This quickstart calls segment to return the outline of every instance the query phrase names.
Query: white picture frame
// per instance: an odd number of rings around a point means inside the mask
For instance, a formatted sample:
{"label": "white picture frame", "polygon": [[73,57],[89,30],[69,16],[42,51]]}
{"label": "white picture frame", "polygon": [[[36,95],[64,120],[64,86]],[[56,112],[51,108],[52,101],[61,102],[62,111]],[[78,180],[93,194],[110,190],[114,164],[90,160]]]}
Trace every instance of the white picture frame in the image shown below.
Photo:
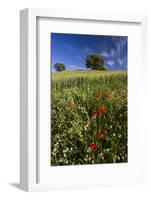
{"label": "white picture frame", "polygon": [[[38,106],[38,101],[39,95],[38,90],[39,84],[37,65],[38,60],[37,55],[37,48],[38,44],[37,35],[37,22],[38,18],[57,19],[61,19],[62,21],[66,19],[72,21],[72,20],[97,22],[104,21],[102,22],[119,23],[126,23],[131,26],[135,24],[139,24],[141,39],[140,43],[141,49],[141,63],[140,68],[141,78],[140,82],[144,83],[147,65],[146,62],[147,40],[146,33],[147,32],[146,17],[144,16],[130,16],[118,15],[106,14],[81,12],[63,11],[55,11],[47,9],[35,9],[32,8],[28,9],[21,10],[20,15],[20,182],[21,188],[27,191],[32,191],[47,190],[68,188],[77,187],[91,187],[115,185],[123,185],[141,183],[145,183],[147,178],[146,168],[145,145],[144,141],[146,137],[144,133],[141,143],[143,148],[142,155],[143,155],[141,167],[138,166],[140,174],[134,176],[126,174],[124,178],[115,180],[113,175],[112,180],[107,176],[105,182],[96,181],[96,184],[90,183],[85,179],[82,184],[78,183],[74,184],[72,181],[68,183],[60,179],[59,184],[51,182],[41,183],[37,178],[41,172],[39,169],[39,161],[38,156],[40,152],[38,142],[38,136],[37,134],[39,126],[38,125],[39,121],[38,113],[39,115]],[[72,176],[74,170],[70,170],[70,175]],[[94,169],[99,170],[99,165]],[[95,181],[96,177],[92,180]],[[111,172],[112,175],[115,172]],[[145,84],[143,84],[145,88]],[[142,124],[143,127],[143,121]]]}

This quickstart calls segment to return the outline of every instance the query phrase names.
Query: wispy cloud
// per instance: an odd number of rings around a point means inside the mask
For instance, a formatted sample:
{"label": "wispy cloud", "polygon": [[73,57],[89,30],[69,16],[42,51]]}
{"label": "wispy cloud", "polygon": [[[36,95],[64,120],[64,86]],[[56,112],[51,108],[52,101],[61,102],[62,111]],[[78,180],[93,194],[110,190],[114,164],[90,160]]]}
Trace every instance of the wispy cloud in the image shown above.
{"label": "wispy cloud", "polygon": [[107,51],[103,51],[99,54],[106,58],[110,57],[110,53],[105,52]]}
{"label": "wispy cloud", "polygon": [[106,61],[106,64],[110,67],[112,67],[114,65],[114,61],[112,60],[108,60],[110,61]]}
{"label": "wispy cloud", "polygon": [[84,58],[83,56],[76,56],[76,59],[81,60],[85,59]]}
{"label": "wispy cloud", "polygon": [[89,47],[87,45],[84,49],[84,52],[87,54],[93,52],[93,50]]}
{"label": "wispy cloud", "polygon": [[115,47],[111,48],[110,52],[110,56],[106,59],[109,59],[105,62],[109,67],[113,67],[114,64],[116,68],[118,65],[121,68],[126,69],[127,67],[127,54],[124,53],[127,43],[127,38],[125,37],[118,39],[120,38],[114,37],[112,39],[114,42],[114,46]]}
{"label": "wispy cloud", "polygon": [[119,65],[124,67],[127,66],[127,56],[123,56],[125,57],[121,57],[117,58],[117,61]]}
{"label": "wispy cloud", "polygon": [[121,47],[122,46],[123,46],[127,44],[127,37],[124,37],[124,38],[120,40]]}
{"label": "wispy cloud", "polygon": [[73,51],[74,51],[74,48],[70,45],[66,44],[65,46],[68,50]]}
{"label": "wispy cloud", "polygon": [[67,70],[86,70],[88,69],[84,66],[71,65],[67,67]]}
{"label": "wispy cloud", "polygon": [[116,50],[118,55],[121,54],[122,50],[124,49],[126,44],[127,44],[127,38],[124,37],[119,39],[115,42],[116,48]]}
{"label": "wispy cloud", "polygon": [[123,63],[121,58],[117,58],[117,61],[121,67],[122,63]]}

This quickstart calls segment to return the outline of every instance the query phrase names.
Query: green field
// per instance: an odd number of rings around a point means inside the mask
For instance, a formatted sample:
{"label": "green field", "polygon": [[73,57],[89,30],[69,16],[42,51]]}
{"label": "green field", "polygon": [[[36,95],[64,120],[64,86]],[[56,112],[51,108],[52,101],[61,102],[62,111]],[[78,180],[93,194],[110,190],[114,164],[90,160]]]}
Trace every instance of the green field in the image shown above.
{"label": "green field", "polygon": [[127,71],[62,71],[64,72],[52,73],[51,76],[51,140],[51,166],[64,165],[98,164],[103,163],[118,163],[127,162],[128,157],[127,152]]}

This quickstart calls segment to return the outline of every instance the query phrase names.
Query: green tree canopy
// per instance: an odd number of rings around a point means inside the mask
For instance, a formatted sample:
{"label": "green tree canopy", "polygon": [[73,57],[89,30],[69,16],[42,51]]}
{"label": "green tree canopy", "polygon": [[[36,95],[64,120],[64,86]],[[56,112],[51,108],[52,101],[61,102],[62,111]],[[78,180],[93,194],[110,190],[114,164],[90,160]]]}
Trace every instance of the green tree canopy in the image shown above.
{"label": "green tree canopy", "polygon": [[66,70],[66,66],[62,63],[55,63],[53,67],[57,70],[55,71],[59,71],[58,72]]}
{"label": "green tree canopy", "polygon": [[88,55],[86,59],[86,64],[87,68],[91,68],[93,70],[106,70],[104,66],[104,60],[103,56],[95,54],[90,54],[92,55]]}

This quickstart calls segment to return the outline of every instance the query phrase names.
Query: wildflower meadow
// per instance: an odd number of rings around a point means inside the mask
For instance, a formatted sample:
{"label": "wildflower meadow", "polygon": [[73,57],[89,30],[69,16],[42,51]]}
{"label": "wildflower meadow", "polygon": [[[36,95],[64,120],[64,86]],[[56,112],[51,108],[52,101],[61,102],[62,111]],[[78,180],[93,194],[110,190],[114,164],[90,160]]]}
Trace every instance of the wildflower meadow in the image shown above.
{"label": "wildflower meadow", "polygon": [[52,166],[71,165],[78,165],[112,163],[124,163],[128,161],[128,150],[127,117],[127,71],[111,71],[87,70],[83,71],[77,70],[67,70],[51,74],[51,129],[51,159],[50,161]]}

